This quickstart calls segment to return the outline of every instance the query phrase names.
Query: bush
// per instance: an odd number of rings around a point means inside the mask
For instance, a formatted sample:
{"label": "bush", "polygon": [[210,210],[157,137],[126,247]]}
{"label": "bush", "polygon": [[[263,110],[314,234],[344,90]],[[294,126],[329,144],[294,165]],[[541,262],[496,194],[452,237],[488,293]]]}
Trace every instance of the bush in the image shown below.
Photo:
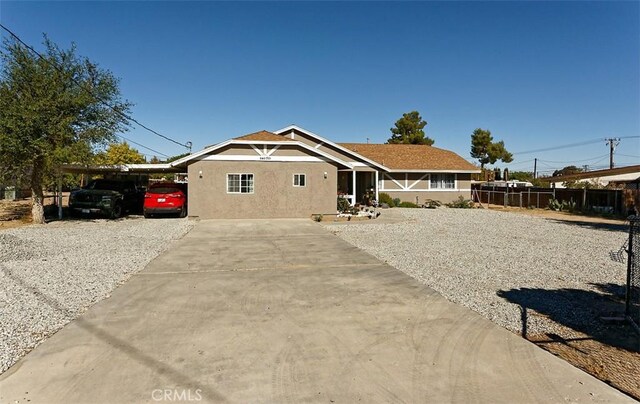
{"label": "bush", "polygon": [[407,208],[418,208],[418,204],[417,206],[416,204],[411,202],[403,201],[402,203],[401,201],[399,205],[397,205],[398,207]]}
{"label": "bush", "polygon": [[440,201],[435,200],[427,199],[423,205],[424,208],[436,208],[441,206],[442,205]]}
{"label": "bush", "polygon": [[322,214],[318,214],[313,216],[313,220],[317,222],[321,222],[323,220],[323,216]]}
{"label": "bush", "polygon": [[562,207],[561,203],[556,199],[550,199],[548,203],[548,207],[550,210],[557,211],[561,211]]}
{"label": "bush", "polygon": [[550,199],[549,202],[548,206],[550,210],[557,211],[561,211],[574,212],[576,209],[576,202],[572,200],[570,201],[559,201],[556,199]]}
{"label": "bush", "polygon": [[389,205],[392,206],[399,206],[401,202],[401,199],[399,198],[394,198],[393,201],[393,205]]}
{"label": "bush", "polygon": [[474,206],[473,202],[470,200],[465,200],[463,196],[459,196],[457,201],[452,202],[445,205],[451,208],[457,208],[466,209],[473,208]]}
{"label": "bush", "polygon": [[342,197],[338,197],[337,200],[337,211],[340,213],[344,213],[344,212],[349,210],[351,207],[348,200],[347,199]]}
{"label": "bush", "polygon": [[390,207],[394,207],[395,206],[393,200],[389,194],[385,193],[380,193],[379,195],[379,199],[378,203],[380,204],[385,203]]}

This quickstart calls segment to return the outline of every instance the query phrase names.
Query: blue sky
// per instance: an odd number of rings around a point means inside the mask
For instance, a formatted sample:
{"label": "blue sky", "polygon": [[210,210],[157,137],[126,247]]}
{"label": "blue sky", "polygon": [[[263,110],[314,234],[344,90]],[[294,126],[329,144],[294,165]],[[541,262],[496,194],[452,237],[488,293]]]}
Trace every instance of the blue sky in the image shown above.
{"label": "blue sky", "polygon": [[[538,170],[549,170],[573,163],[602,167],[609,162],[604,137],[624,137],[617,150],[616,165],[640,164],[640,59],[640,2],[116,2],[0,2],[0,21],[40,50],[43,32],[64,48],[75,42],[81,55],[87,56],[120,77],[123,96],[136,104],[132,111],[135,118],[159,132],[184,142],[192,141],[195,149],[260,129],[275,130],[293,123],[333,140],[348,142],[384,142],[389,136],[389,128],[405,112],[417,109],[428,122],[427,134],[436,140],[435,146],[450,149],[469,159],[470,135],[478,127],[491,130],[496,140],[504,140],[508,149],[515,153],[581,142],[594,142],[580,147],[516,155],[511,169],[532,169],[532,158],[539,157]],[[171,156],[184,150],[137,127],[124,136]]]}

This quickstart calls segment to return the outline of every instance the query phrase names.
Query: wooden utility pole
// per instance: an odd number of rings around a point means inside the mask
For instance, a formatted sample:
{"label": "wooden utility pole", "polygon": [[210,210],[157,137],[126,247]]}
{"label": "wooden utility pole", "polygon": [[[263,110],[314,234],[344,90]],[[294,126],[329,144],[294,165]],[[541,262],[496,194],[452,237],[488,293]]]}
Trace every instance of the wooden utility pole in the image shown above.
{"label": "wooden utility pole", "polygon": [[606,141],[606,143],[610,148],[610,169],[614,169],[614,162],[613,157],[614,151],[616,146],[618,146],[620,142],[620,138],[608,138],[604,140]]}
{"label": "wooden utility pole", "polygon": [[534,162],[533,177],[535,180],[537,177],[537,158],[534,158]]}

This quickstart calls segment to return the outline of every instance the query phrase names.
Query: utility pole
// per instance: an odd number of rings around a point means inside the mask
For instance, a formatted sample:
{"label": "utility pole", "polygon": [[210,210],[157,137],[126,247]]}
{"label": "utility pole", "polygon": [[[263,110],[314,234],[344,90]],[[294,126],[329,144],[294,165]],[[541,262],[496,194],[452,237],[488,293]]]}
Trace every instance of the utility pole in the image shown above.
{"label": "utility pole", "polygon": [[583,165],[582,168],[583,166],[583,171],[586,172],[590,171],[589,170],[589,165]]}
{"label": "utility pole", "polygon": [[620,138],[606,138],[605,140],[607,145],[610,147],[610,169],[614,169],[613,153],[614,154],[615,147],[619,145],[620,141]]}
{"label": "utility pole", "polygon": [[534,162],[533,177],[535,180],[537,177],[537,158],[534,158]]}

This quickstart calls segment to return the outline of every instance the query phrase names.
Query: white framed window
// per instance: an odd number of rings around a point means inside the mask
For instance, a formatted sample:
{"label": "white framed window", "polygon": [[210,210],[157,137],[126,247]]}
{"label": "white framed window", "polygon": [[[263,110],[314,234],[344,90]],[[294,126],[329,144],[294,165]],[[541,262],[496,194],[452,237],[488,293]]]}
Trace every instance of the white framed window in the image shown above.
{"label": "white framed window", "polygon": [[306,187],[306,174],[294,174],[293,177],[293,186],[296,187]]}
{"label": "white framed window", "polygon": [[430,174],[430,189],[455,189],[455,174]]}
{"label": "white framed window", "polygon": [[234,194],[254,194],[254,175],[251,173],[227,173],[227,193]]}

